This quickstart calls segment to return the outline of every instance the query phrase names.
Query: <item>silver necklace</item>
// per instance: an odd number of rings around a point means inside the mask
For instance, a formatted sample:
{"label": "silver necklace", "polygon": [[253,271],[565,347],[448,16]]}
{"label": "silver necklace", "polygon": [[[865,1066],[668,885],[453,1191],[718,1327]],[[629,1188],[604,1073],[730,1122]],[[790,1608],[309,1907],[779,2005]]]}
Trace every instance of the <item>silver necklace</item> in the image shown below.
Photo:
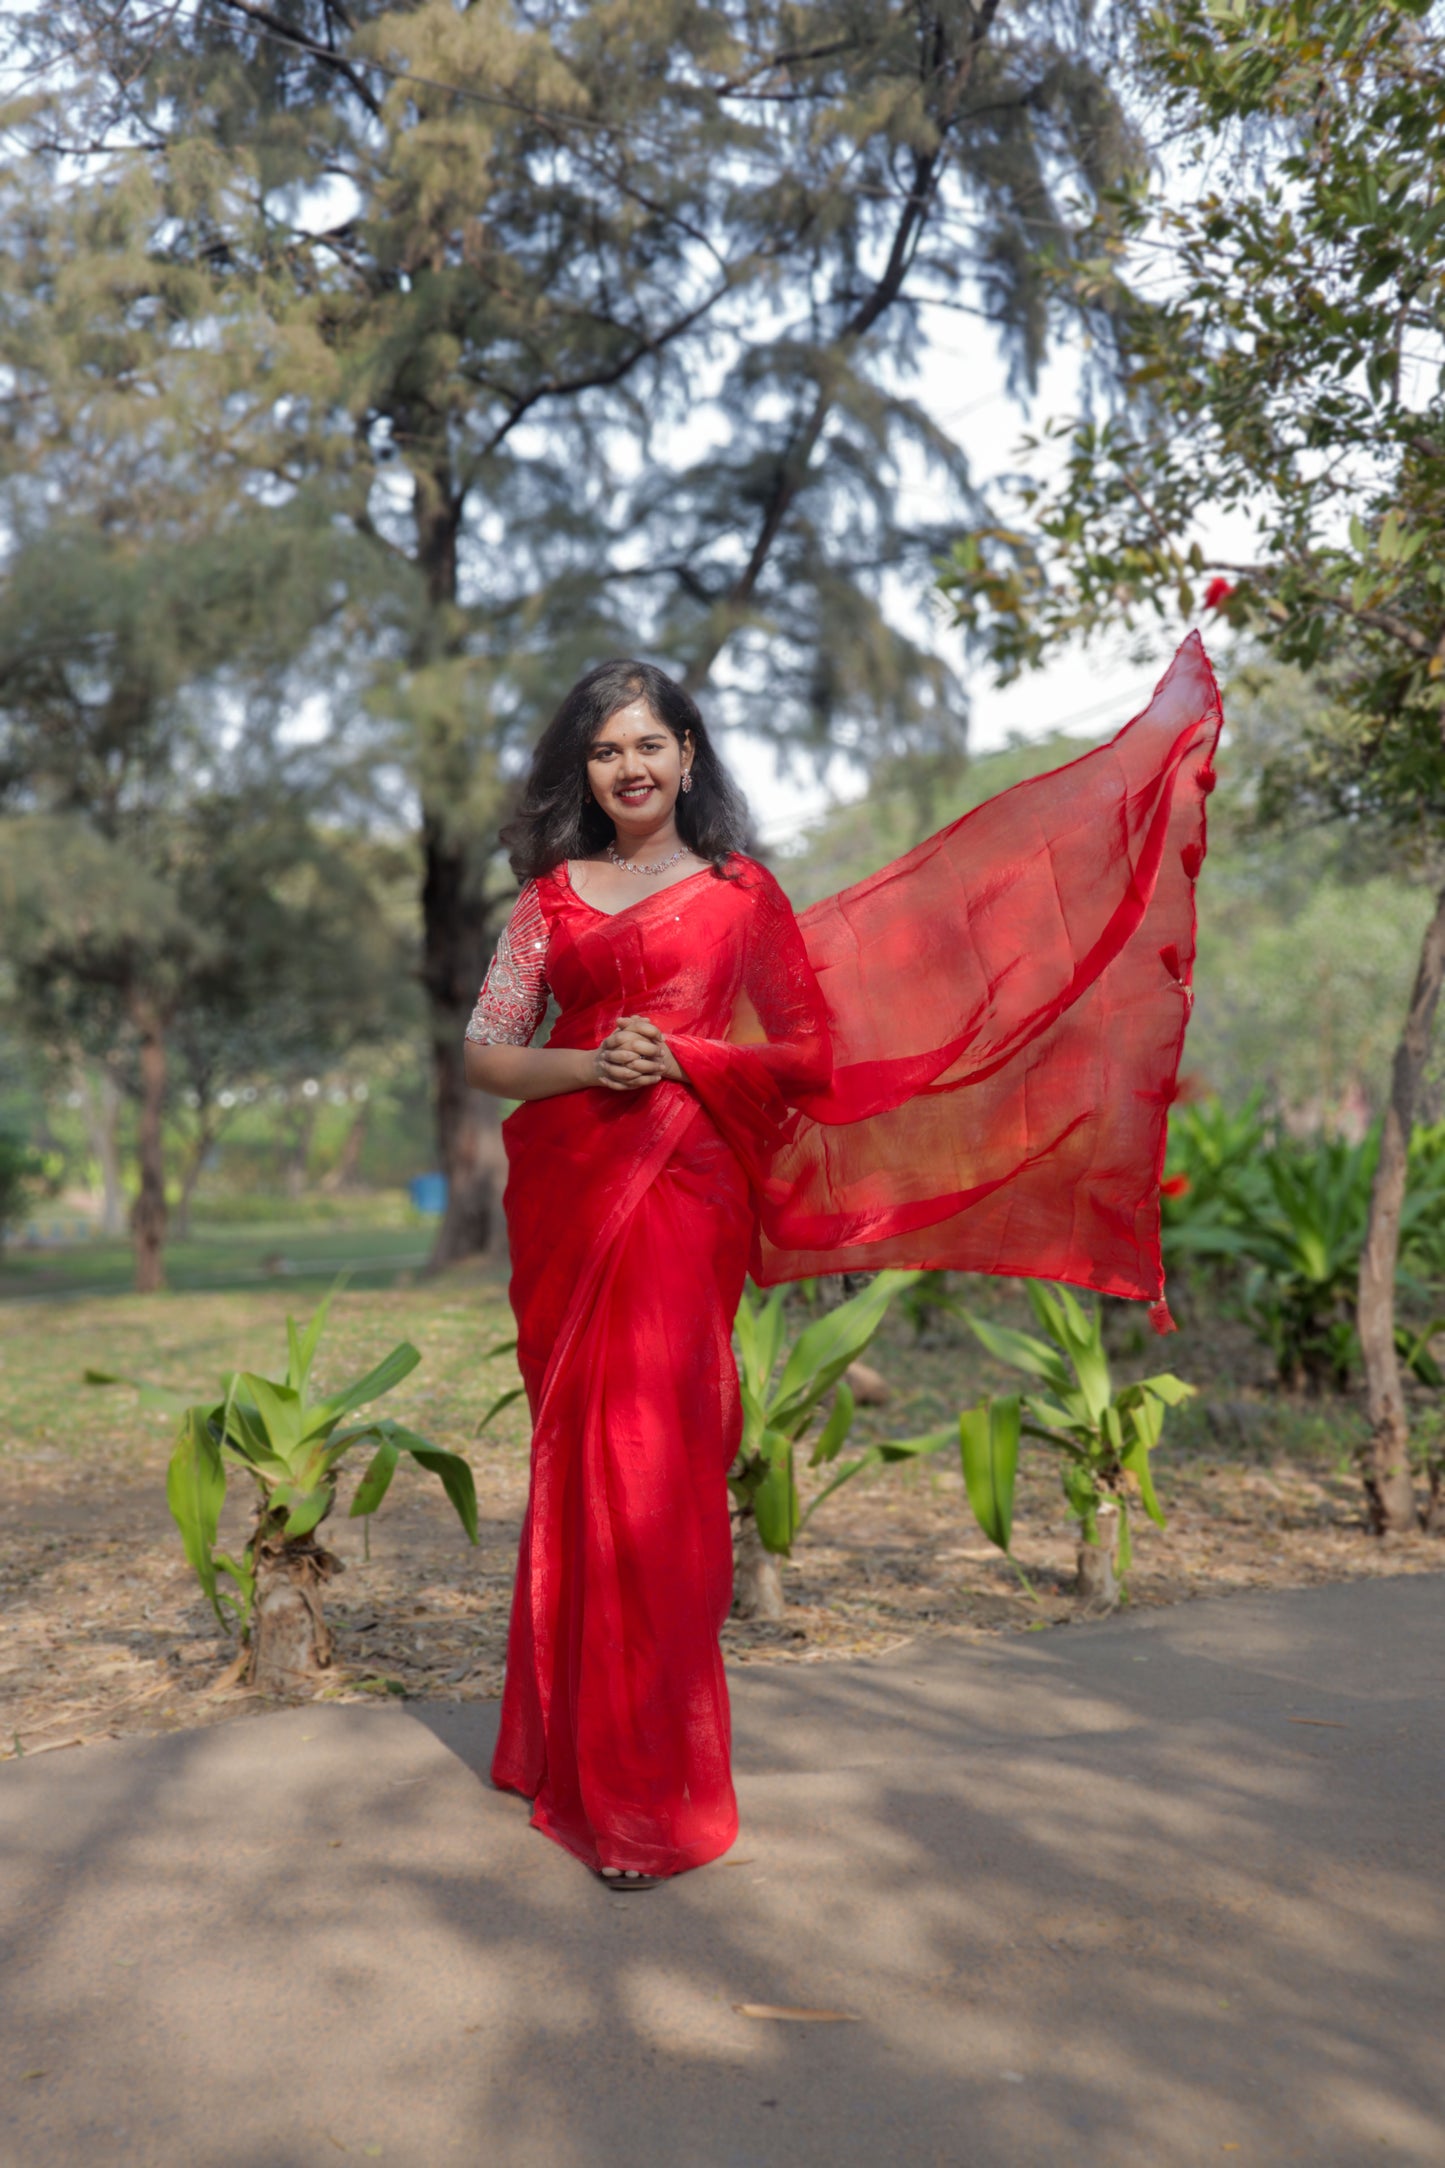
{"label": "silver necklace", "polygon": [[609,860],[622,871],[645,877],[658,876],[688,854],[689,847],[683,844],[669,856],[656,862],[646,863],[627,859],[618,852],[614,843],[609,842],[605,850]]}

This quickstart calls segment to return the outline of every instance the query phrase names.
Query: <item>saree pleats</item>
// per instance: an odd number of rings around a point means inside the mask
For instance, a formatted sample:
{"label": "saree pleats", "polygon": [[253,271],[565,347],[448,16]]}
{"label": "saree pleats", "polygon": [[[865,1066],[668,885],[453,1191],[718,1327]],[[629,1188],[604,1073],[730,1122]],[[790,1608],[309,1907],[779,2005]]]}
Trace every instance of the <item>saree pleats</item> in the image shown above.
{"label": "saree pleats", "polygon": [[605,915],[574,895],[564,867],[539,879],[528,905],[546,921],[546,981],[561,1010],[550,1044],[595,1048],[623,1015],[648,1015],[666,1035],[687,1080],[628,1095],[590,1089],[524,1105],[505,1123],[510,1172],[506,1199],[522,1372],[534,1420],[532,1482],[515,1591],[495,1781],[532,1799],[534,1824],[589,1864],[671,1875],[724,1852],[736,1831],[727,1693],[717,1638],[732,1590],[727,1475],[741,1432],[730,1328],[747,1269],[761,1282],[899,1264],[1023,1274],[1160,1302],[1158,1185],[1190,998],[1195,899],[1221,709],[1203,646],[1191,636],[1145,711],[1106,747],[992,800],[883,871],[795,919],[772,875],[741,857]]}
{"label": "saree pleats", "polygon": [[[523,1372],[534,1414],[533,1477],[510,1632],[502,1726],[493,1779],[534,1800],[533,1823],[587,1863],[668,1875],[717,1857],[735,1837],[728,1702],[718,1637],[730,1601],[732,1565],[726,1478],[741,1428],[728,1328],[743,1286],[752,1215],[737,1163],[695,1103],[671,1086],[676,1109],[665,1158],[604,1242],[591,1248],[574,1297],[557,1321],[553,1357],[523,1350]],[[514,1177],[508,1210],[527,1208]],[[539,1155],[518,1154],[517,1166],[537,1166]],[[559,1226],[558,1248],[574,1237]]]}

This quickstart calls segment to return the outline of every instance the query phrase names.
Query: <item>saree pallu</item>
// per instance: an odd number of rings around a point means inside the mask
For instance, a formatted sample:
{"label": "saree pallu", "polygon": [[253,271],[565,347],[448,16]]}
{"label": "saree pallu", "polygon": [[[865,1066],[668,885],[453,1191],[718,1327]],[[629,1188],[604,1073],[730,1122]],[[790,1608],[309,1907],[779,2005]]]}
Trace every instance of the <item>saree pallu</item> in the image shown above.
{"label": "saree pallu", "polygon": [[549,1044],[595,1048],[624,1014],[649,1015],[666,1036],[688,1081],[625,1095],[594,1089],[525,1104],[504,1125],[519,1362],[534,1419],[532,1482],[513,1606],[495,1781],[532,1799],[534,1824],[589,1864],[669,1875],[719,1856],[736,1834],[727,1696],[717,1637],[732,1594],[727,1477],[742,1428],[730,1329],[743,1283],[903,1264],[1038,1276],[1150,1301],[1165,1328],[1157,1194],[1190,997],[1195,895],[1221,710],[1208,660],[1192,635],[1144,712],[1109,744],[992,800],[868,880],[795,918],[774,879],[743,857],[605,914],[574,894],[564,866],[535,884],[549,987],[562,1012]]}

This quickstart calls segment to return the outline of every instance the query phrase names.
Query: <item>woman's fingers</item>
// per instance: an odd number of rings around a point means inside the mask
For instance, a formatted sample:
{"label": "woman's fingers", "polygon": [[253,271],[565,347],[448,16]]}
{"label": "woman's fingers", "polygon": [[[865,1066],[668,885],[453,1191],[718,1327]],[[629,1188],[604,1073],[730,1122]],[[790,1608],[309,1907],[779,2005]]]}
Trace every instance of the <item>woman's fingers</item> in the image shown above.
{"label": "woman's fingers", "polygon": [[610,1040],[598,1051],[598,1080],[611,1089],[625,1090],[636,1089],[658,1082],[663,1072],[661,1061],[649,1052],[645,1057]]}
{"label": "woman's fingers", "polygon": [[656,1083],[666,1073],[667,1049],[661,1034],[647,1018],[622,1018],[598,1050],[597,1069],[599,1083],[613,1090],[637,1090]]}
{"label": "woman's fingers", "polygon": [[647,1017],[623,1017],[615,1028],[615,1034],[628,1034],[633,1038],[660,1051],[664,1043],[662,1035],[657,1026]]}
{"label": "woman's fingers", "polygon": [[602,1066],[611,1073],[619,1075],[632,1075],[651,1078],[661,1075],[663,1067],[661,1059],[653,1057],[642,1058],[624,1050],[606,1050],[602,1058]]}
{"label": "woman's fingers", "polygon": [[625,1024],[618,1026],[604,1043],[604,1050],[616,1056],[654,1063],[662,1058],[664,1044],[660,1036],[646,1036]]}
{"label": "woman's fingers", "polygon": [[660,1035],[640,1028],[630,1020],[623,1020],[605,1042],[607,1052],[620,1058],[630,1059],[644,1066],[655,1066],[662,1061],[664,1047]]}

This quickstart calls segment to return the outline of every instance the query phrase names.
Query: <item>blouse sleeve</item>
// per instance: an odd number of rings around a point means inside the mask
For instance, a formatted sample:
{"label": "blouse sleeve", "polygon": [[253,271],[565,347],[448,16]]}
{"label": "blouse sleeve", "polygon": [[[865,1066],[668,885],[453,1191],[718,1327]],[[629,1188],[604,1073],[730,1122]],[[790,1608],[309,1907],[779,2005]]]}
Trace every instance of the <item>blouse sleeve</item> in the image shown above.
{"label": "blouse sleeve", "polygon": [[472,1043],[528,1046],[545,1014],[549,997],[545,971],[549,932],[535,881],[523,887],[498,943],[464,1037]]}
{"label": "blouse sleeve", "polygon": [[761,867],[752,870],[758,889],[743,973],[743,996],[731,1035],[734,1042],[748,1048],[751,1059],[760,1063],[788,1105],[797,1105],[828,1086],[832,1070],[830,1022],[827,1007],[788,897]]}

